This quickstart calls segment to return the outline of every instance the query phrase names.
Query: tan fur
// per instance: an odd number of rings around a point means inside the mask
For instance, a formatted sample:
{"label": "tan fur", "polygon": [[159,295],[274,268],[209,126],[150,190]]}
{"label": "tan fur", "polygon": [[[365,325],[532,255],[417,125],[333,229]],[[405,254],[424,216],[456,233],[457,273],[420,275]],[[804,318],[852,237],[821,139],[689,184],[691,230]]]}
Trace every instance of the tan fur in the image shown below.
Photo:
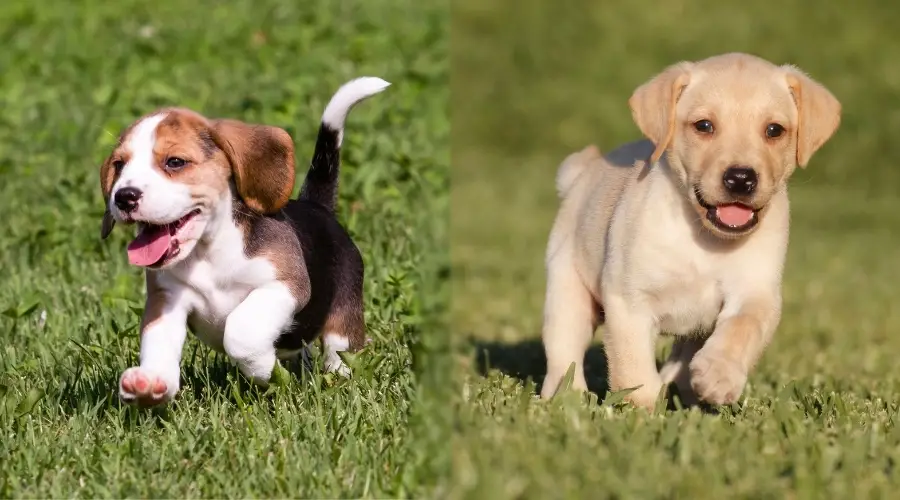
{"label": "tan fur", "polygon": [[362,348],[366,342],[365,332],[360,326],[364,324],[362,316],[362,310],[358,308],[344,308],[332,310],[329,315],[323,328],[323,332],[333,332],[338,333],[341,337],[345,337],[349,343],[349,351],[352,352]]}
{"label": "tan fur", "polygon": [[[228,158],[218,149],[213,141],[212,130],[213,125],[205,117],[185,109],[169,110],[168,116],[156,128],[156,144],[154,149],[155,165],[159,170],[173,180],[190,186],[193,200],[201,205],[208,206],[214,205],[229,189],[229,180],[233,174]],[[185,167],[175,171],[168,171],[164,164],[169,157],[178,157],[188,162]]]}
{"label": "tan fur", "polygon": [[260,256],[270,261],[276,272],[276,280],[286,284],[293,296],[299,300],[307,300],[311,292],[309,288],[309,278],[304,267],[297,265],[298,257],[301,253],[299,246],[295,241],[276,241],[265,249]]}
{"label": "tan fur", "polygon": [[797,164],[802,167],[806,166],[812,154],[822,146],[838,128],[840,121],[841,105],[833,95],[820,84],[814,81],[794,67],[787,67],[787,81],[799,110],[798,122],[796,131],[797,151]]}
{"label": "tan fur", "polygon": [[629,104],[632,111],[633,118],[643,134],[656,144],[656,148],[651,156],[651,163],[656,163],[672,140],[676,129],[676,103],[682,92],[690,80],[690,74],[691,64],[683,62],[672,66],[652,80],[638,88],[629,100]]}
{"label": "tan fur", "polygon": [[[610,390],[637,388],[627,398],[640,407],[653,408],[665,383],[676,383],[685,400],[725,404],[739,399],[749,374],[778,325],[781,309],[781,280],[789,229],[787,181],[797,164],[804,165],[835,131],[840,121],[840,103],[824,88],[790,66],[777,66],[747,54],[727,54],[701,61],[676,63],[636,90],[629,101],[635,122],[648,139],[628,144],[604,156],[589,148],[569,156],[561,165],[556,184],[562,200],[549,240],[546,261],[548,275],[543,333],[548,365],[541,396],[552,397],[570,364],[576,364],[574,388],[586,390],[582,361],[598,322],[597,309],[605,313],[604,343],[608,359]],[[738,202],[756,210],[757,224],[739,232],[724,231],[708,220],[708,207]],[[723,172],[735,165],[751,167],[758,175],[757,189],[747,196],[731,194],[723,187]],[[659,333],[676,334],[676,345],[661,373],[656,369],[654,347]],[[712,121],[714,133],[700,133],[693,125],[702,119]],[[784,134],[769,138],[765,130],[772,123],[784,126]]]}
{"label": "tan fur", "polygon": [[299,240],[291,233],[284,233],[276,222],[252,220],[244,214],[235,214],[235,220],[236,224],[244,235],[244,253],[249,257],[262,257],[271,263],[275,271],[275,276],[277,280],[285,284],[299,303],[305,303],[311,294],[309,278],[307,269],[302,265],[302,250]]}

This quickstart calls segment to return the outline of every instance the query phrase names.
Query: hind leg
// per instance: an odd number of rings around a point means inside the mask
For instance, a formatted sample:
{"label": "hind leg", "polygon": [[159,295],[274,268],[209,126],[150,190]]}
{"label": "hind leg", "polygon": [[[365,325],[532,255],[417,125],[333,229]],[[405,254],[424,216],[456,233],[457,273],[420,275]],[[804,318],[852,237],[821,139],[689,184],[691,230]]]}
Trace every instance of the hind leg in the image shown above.
{"label": "hind leg", "polygon": [[575,367],[573,389],[585,391],[587,387],[584,371],[584,358],[600,318],[600,310],[595,303],[592,295],[582,282],[568,253],[570,249],[565,247],[549,261],[547,267],[548,273],[542,338],[547,360],[547,371],[541,391],[541,398],[553,397],[570,366],[574,363]]}
{"label": "hind leg", "polygon": [[363,301],[364,267],[362,259],[355,247],[350,243],[353,250],[343,270],[339,275],[335,295],[325,321],[321,336],[324,356],[325,371],[347,377],[351,376],[351,371],[337,353],[346,351],[354,352],[362,348],[366,343],[366,332]]}
{"label": "hind leg", "polygon": [[321,337],[324,356],[324,367],[326,372],[338,374],[348,378],[352,373],[337,353],[346,351],[353,352],[362,348],[366,344],[365,331],[365,323],[361,295],[336,302],[326,321]]}

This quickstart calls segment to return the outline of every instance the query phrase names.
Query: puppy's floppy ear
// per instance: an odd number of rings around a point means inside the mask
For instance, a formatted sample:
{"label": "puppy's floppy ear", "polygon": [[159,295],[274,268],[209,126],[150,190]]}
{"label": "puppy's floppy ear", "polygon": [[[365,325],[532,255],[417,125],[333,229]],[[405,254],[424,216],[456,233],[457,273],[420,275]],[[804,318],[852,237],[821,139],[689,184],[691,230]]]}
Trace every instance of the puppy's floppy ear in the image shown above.
{"label": "puppy's floppy ear", "polygon": [[238,193],[250,209],[263,214],[272,214],[284,207],[288,202],[295,183],[294,148],[290,135],[285,131],[276,127],[248,124],[234,120],[213,120],[210,131],[214,142],[225,154],[230,162]]}
{"label": "puppy's floppy ear", "polygon": [[841,118],[841,105],[834,95],[823,86],[809,77],[797,68],[790,65],[783,66],[786,73],[786,80],[797,108],[798,116],[798,122],[796,126],[796,162],[801,167],[805,167],[813,154],[832,136],[839,126]]}
{"label": "puppy's floppy ear", "polygon": [[669,67],[649,81],[637,88],[629,99],[629,105],[631,109],[633,118],[643,134],[652,141],[656,147],[650,159],[651,164],[656,163],[669,145],[675,133],[676,104],[682,92],[690,81],[690,71],[693,65],[688,62],[680,62]]}
{"label": "puppy's floppy ear", "polygon": [[117,173],[112,165],[112,155],[103,162],[100,171],[100,177],[101,189],[105,205],[105,209],[101,225],[101,239],[106,239],[114,228],[115,224],[115,220],[109,210],[109,202],[111,191],[117,177]]}
{"label": "puppy's floppy ear", "polygon": [[107,207],[102,218],[101,229],[101,239],[106,239],[111,233],[115,225],[115,220],[110,212]]}

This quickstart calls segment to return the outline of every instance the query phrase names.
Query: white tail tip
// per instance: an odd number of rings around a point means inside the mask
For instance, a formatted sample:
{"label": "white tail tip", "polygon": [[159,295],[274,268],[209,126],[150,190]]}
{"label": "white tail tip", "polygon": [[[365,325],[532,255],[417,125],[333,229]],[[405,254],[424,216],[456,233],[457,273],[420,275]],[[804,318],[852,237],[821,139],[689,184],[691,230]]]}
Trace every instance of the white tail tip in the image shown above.
{"label": "white tail tip", "polygon": [[350,81],[341,86],[333,96],[326,107],[322,117],[322,123],[335,131],[342,132],[346,118],[353,106],[365,99],[381,92],[388,87],[390,83],[378,77],[361,77]]}

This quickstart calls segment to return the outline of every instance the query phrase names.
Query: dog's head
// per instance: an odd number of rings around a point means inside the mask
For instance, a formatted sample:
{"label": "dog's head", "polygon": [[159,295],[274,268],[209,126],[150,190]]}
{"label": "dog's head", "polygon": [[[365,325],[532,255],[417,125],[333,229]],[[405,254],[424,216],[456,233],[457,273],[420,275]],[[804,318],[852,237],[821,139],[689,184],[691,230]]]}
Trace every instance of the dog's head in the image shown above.
{"label": "dog's head", "polygon": [[274,127],[248,124],[231,120],[210,120],[187,109],[165,109],[141,118],[123,132],[115,148],[100,168],[101,187],[106,205],[101,232],[103,239],[108,236],[116,222],[138,223],[138,237],[128,246],[129,261],[133,264],[157,269],[168,267],[186,258],[201,240],[218,226],[218,221],[231,217],[232,200],[240,199],[247,208],[261,214],[275,213],[287,203],[294,186],[294,156],[292,139],[284,130]]}
{"label": "dog's head", "polygon": [[683,62],[671,66],[635,91],[629,101],[634,119],[644,135],[653,141],[656,148],[650,160],[653,164],[666,152],[668,163],[681,182],[686,195],[706,227],[720,238],[734,238],[751,233],[765,215],[768,202],[785,183],[797,166],[805,167],[813,153],[829,139],[840,125],[841,104],[829,91],[793,66],[777,66],[755,56],[734,53],[717,56],[698,62]]}

